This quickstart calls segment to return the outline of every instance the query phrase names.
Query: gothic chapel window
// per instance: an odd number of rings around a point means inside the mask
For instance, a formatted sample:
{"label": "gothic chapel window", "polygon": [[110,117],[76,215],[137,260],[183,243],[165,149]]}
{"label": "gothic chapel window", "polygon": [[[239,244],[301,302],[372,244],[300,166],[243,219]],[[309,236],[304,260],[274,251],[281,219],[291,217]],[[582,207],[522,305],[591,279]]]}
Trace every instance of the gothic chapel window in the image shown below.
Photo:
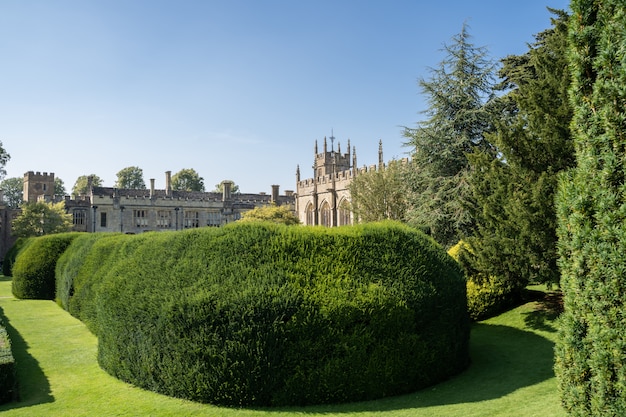
{"label": "gothic chapel window", "polygon": [[306,208],[306,224],[309,225],[314,225],[314,208],[312,204],[308,204]]}
{"label": "gothic chapel window", "polygon": [[322,225],[327,227],[331,227],[331,213],[330,206],[327,201],[322,204],[321,211],[321,223]]}

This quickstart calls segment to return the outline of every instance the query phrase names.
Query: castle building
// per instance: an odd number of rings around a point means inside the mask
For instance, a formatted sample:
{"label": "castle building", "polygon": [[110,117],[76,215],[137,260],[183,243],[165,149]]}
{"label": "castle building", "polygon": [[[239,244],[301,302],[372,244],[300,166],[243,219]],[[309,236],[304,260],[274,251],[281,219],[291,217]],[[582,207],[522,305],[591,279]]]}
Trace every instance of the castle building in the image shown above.
{"label": "castle building", "polygon": [[[201,227],[218,227],[240,219],[243,213],[254,208],[271,204],[287,205],[295,211],[295,196],[293,191],[285,191],[285,195],[280,195],[280,186],[272,185],[271,193],[248,194],[244,193],[232,193],[232,181],[222,181],[223,192],[194,192],[173,190],[171,186],[171,171],[165,172],[165,189],[155,189],[155,179],[150,179],[150,189],[121,189],[110,187],[97,187],[89,183],[88,193],[73,199],[69,196],[61,197],[54,195],[54,173],[44,173],[28,171],[24,176],[23,201],[30,203],[39,201],[54,202],[64,201],[66,211],[72,215],[73,230],[85,232],[107,232],[140,233],[150,231],[178,230]],[[15,241],[15,237],[11,234],[11,221],[20,214],[20,210],[10,210],[0,205],[0,260]]]}
{"label": "castle building", "polygon": [[[321,225],[330,227],[354,224],[355,220],[351,208],[351,203],[349,185],[359,172],[367,172],[367,168],[357,169],[356,148],[350,149],[350,143],[348,139],[347,152],[342,154],[340,144],[334,149],[334,137],[330,134],[331,146],[329,151],[326,136],[324,140],[322,153],[318,152],[318,144],[316,140],[314,151],[313,178],[301,179],[300,166],[297,167],[296,176],[296,189],[295,210],[302,224],[309,225]],[[383,160],[382,141],[379,141],[379,167],[383,167]],[[376,165],[369,168],[375,170]]]}

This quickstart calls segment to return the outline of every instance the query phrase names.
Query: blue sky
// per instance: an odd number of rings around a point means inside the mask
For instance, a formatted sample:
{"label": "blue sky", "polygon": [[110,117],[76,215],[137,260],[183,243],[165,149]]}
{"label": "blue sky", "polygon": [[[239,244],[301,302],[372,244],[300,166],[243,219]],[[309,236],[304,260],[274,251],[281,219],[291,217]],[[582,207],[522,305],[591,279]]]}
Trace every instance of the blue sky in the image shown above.
{"label": "blue sky", "polygon": [[128,166],[140,166],[146,182],[155,177],[157,188],[164,188],[164,172],[193,167],[204,179],[208,191],[223,179],[235,180],[242,192],[271,192],[271,184],[279,184],[282,190],[295,190],[295,170],[299,164],[303,177],[310,177],[315,142],[333,133],[345,152],[348,138],[356,148],[359,166],[377,163],[378,140],[383,140],[385,160],[405,157],[409,149],[403,146],[402,125],[411,127],[424,118],[425,98],[420,92],[416,80],[429,77],[428,67],[436,67],[444,57],[440,49],[467,23],[475,45],[487,47],[493,60],[525,52],[534,35],[550,26],[548,7],[568,10],[568,0],[442,0],[438,1],[280,0],[1,0],[0,11],[0,141],[12,157],[6,167],[8,177],[20,177],[27,171],[55,172],[70,190],[78,176],[92,173],[102,177],[105,186],[113,186],[118,170]]}

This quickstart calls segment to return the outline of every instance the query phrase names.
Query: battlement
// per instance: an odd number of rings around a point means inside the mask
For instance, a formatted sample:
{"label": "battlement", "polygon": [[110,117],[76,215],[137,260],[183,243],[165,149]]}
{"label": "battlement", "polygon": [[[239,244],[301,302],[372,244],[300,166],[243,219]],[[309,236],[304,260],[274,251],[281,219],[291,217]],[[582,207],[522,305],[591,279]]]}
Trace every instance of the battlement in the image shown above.
{"label": "battlement", "polygon": [[31,203],[39,201],[53,201],[54,197],[55,176],[54,173],[28,171],[24,174],[23,187],[23,200],[26,202]]}

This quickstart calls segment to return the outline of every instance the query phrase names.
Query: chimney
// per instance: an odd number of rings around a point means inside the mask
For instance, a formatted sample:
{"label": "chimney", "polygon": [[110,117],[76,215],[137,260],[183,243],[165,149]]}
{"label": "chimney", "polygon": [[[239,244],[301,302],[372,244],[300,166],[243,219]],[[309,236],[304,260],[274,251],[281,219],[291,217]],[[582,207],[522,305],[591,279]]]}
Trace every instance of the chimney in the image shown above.
{"label": "chimney", "polygon": [[279,185],[272,185],[272,189],[271,200],[273,203],[278,204],[279,190]]}
{"label": "chimney", "polygon": [[222,181],[223,189],[223,201],[229,201],[231,198],[231,189],[232,183],[231,181],[225,180],[226,181]]}
{"label": "chimney", "polygon": [[154,196],[155,186],[155,180],[156,179],[152,178],[150,180],[150,198],[151,200]]}
{"label": "chimney", "polygon": [[171,196],[171,171],[167,171],[165,172],[166,176],[166,180],[165,189],[166,196]]}

